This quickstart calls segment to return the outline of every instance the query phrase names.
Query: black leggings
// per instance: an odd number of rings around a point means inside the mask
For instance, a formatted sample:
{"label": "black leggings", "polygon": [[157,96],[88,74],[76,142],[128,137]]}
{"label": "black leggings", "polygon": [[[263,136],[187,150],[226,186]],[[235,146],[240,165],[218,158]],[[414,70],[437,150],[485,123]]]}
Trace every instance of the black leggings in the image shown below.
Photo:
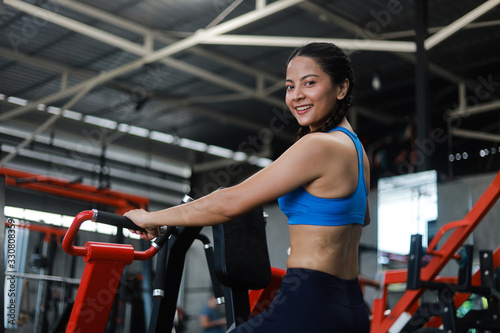
{"label": "black leggings", "polygon": [[230,333],[278,333],[282,332],[291,333],[328,332],[351,333],[368,333],[370,324],[362,293],[357,279],[345,280],[323,272],[300,268],[290,268],[283,279],[280,289],[270,307],[260,314],[234,329]]}

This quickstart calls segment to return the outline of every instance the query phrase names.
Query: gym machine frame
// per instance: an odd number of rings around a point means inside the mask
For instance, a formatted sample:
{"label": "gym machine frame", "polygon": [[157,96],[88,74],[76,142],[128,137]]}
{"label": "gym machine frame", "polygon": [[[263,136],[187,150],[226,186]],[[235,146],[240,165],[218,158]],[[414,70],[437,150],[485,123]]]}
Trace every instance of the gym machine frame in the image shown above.
{"label": "gym machine frame", "polygon": [[[475,228],[494,205],[500,196],[500,170],[493,181],[476,203],[463,219],[448,223],[440,228],[424,253],[432,258],[425,267],[421,267],[420,259],[423,254],[418,237],[413,237],[409,263],[409,269],[393,270],[384,272],[382,297],[373,301],[373,317],[371,323],[371,332],[375,333],[388,332],[395,332],[395,327],[399,326],[403,327],[419,309],[419,299],[428,288],[438,289],[444,284],[455,286],[457,293],[464,286],[477,293],[491,292],[495,293],[491,280],[486,277],[488,270],[490,277],[500,265],[500,245],[493,253],[485,255],[490,259],[481,261],[481,269],[471,276],[469,275],[471,263],[465,263],[466,268],[458,277],[438,277],[439,273],[451,259],[455,259],[464,261],[471,260],[472,251],[466,248],[461,254],[456,254]],[[407,283],[407,289],[388,315],[384,314],[387,308],[388,286],[397,283]],[[447,311],[453,311],[471,296],[471,292],[464,292],[449,296],[452,300],[449,304]],[[427,321],[428,332],[444,332],[434,327],[439,327],[443,319],[435,316],[430,318],[419,317],[419,321]],[[437,248],[438,243],[445,233],[454,230],[438,250]],[[451,322],[443,322],[450,332],[457,332],[452,319]]]}
{"label": "gym machine frame", "polygon": [[[134,251],[132,245],[88,242],[82,247],[72,245],[81,224],[88,220],[96,221],[125,228],[144,231],[123,216],[95,210],[82,212],[76,216],[63,241],[63,249],[70,255],[82,256],[86,262],[84,271],[66,331],[67,333],[88,332],[104,332],[123,268],[134,260],[148,260],[159,251],[153,293],[153,308],[148,330],[149,333],[170,332],[172,328],[185,260],[186,253],[196,238],[203,242],[215,296],[219,303],[225,302],[227,322],[228,326],[237,326],[250,318],[252,313],[259,312],[271,303],[262,298],[262,293],[253,298],[250,306],[249,290],[267,289],[265,295],[275,297],[269,290],[271,271],[265,237],[265,223],[261,207],[251,212],[230,222],[214,227],[214,248],[213,253],[209,238],[199,233],[203,227],[163,227],[161,234],[147,251]],[[275,282],[281,282],[280,270],[275,270]],[[241,252],[253,254],[245,259],[241,260]],[[191,201],[186,195],[182,203]]]}

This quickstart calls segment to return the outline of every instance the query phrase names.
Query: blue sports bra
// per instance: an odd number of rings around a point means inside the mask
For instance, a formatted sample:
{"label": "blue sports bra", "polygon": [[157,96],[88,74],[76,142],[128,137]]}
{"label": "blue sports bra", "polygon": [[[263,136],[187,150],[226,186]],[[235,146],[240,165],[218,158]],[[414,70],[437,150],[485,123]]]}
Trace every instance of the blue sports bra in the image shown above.
{"label": "blue sports bra", "polygon": [[367,191],[363,166],[363,151],[361,143],[357,135],[343,127],[336,127],[328,132],[337,131],[341,131],[348,135],[354,143],[356,148],[358,159],[358,183],[354,192],[350,195],[346,197],[333,199],[317,197],[307,192],[302,186],[283,196],[278,199],[278,203],[282,211],[288,218],[288,223],[294,225],[299,224],[329,226],[334,226],[352,224],[362,224],[363,226],[367,204]]}

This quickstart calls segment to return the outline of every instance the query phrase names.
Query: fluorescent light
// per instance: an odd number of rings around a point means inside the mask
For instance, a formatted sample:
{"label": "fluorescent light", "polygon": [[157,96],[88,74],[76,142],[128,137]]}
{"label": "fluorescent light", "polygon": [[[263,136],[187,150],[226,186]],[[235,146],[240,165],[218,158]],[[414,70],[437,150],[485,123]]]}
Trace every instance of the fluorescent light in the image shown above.
{"label": "fluorescent light", "polygon": [[57,214],[45,212],[37,212],[38,214],[38,218],[39,220],[45,222],[43,223],[59,226],[63,225],[62,224],[62,219],[60,214]]}
{"label": "fluorescent light", "polygon": [[122,232],[125,237],[128,237],[134,239],[140,239],[140,235],[131,233],[128,229],[122,229]]}
{"label": "fluorescent light", "polygon": [[114,121],[102,118],[86,115],[83,119],[84,122],[102,127],[108,128],[110,129],[114,129],[117,127],[117,123]]}
{"label": "fluorescent light", "polygon": [[37,105],[37,110],[41,111],[45,111],[46,109],[46,105],[44,104],[41,104]]}
{"label": "fluorescent light", "polygon": [[5,96],[6,97],[4,94],[0,94],[0,100],[5,100]]}
{"label": "fluorescent light", "polygon": [[231,150],[217,146],[209,145],[207,151],[208,153],[214,155],[227,158],[232,158],[234,154],[235,153]]}
{"label": "fluorescent light", "polygon": [[60,114],[61,109],[58,107],[50,106],[47,108],[47,112],[53,114]]}
{"label": "fluorescent light", "polygon": [[150,139],[157,141],[171,144],[173,143],[175,138],[172,135],[160,132],[154,131],[153,130],[150,134]]}
{"label": "fluorescent light", "polygon": [[22,208],[6,206],[4,209],[4,213],[6,217],[7,216],[14,218],[23,219],[24,217],[24,209]]}
{"label": "fluorescent light", "polygon": [[232,158],[237,161],[243,161],[247,159],[248,157],[249,156],[245,153],[238,151],[236,152],[234,152],[234,154]]}
{"label": "fluorescent light", "polygon": [[81,224],[80,229],[81,230],[92,232],[96,232],[97,230],[97,223],[90,221],[86,221]]}
{"label": "fluorescent light", "polygon": [[32,221],[40,221],[39,216],[39,212],[34,210],[25,209],[24,212],[23,218]]}
{"label": "fluorescent light", "polygon": [[7,101],[13,104],[24,106],[26,106],[28,103],[28,101],[24,99],[12,96],[9,96],[7,99]]}
{"label": "fluorescent light", "polygon": [[62,226],[65,227],[69,228],[74,220],[74,217],[63,215],[61,220],[62,222]]}
{"label": "fluorescent light", "polygon": [[256,165],[260,167],[264,168],[271,164],[272,162],[272,160],[265,158],[257,158],[252,164]]}
{"label": "fluorescent light", "polygon": [[115,226],[105,224],[101,223],[96,223],[96,228],[98,233],[106,234],[111,235],[116,235],[117,233],[117,227]]}
{"label": "fluorescent light", "polygon": [[120,123],[118,126],[118,131],[122,132],[126,132],[125,133],[129,131],[130,127],[130,125],[124,123]]}
{"label": "fluorescent light", "polygon": [[200,142],[183,138],[179,140],[179,146],[186,148],[195,150],[203,152],[207,150],[207,144]]}
{"label": "fluorescent light", "polygon": [[134,126],[130,126],[128,133],[132,135],[134,135],[142,137],[148,137],[149,135],[149,130],[148,130],[144,128]]}
{"label": "fluorescent light", "polygon": [[65,110],[64,112],[63,110],[63,117],[80,121],[82,119],[83,115],[81,113],[69,110]]}

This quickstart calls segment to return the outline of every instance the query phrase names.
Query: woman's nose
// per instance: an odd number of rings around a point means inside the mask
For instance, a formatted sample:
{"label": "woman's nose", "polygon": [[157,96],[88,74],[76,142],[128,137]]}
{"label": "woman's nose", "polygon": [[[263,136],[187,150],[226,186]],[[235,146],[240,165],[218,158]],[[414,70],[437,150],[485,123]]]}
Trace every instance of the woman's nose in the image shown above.
{"label": "woman's nose", "polygon": [[305,97],[304,96],[304,95],[302,90],[298,88],[295,88],[294,90],[293,99],[295,100],[299,100]]}

